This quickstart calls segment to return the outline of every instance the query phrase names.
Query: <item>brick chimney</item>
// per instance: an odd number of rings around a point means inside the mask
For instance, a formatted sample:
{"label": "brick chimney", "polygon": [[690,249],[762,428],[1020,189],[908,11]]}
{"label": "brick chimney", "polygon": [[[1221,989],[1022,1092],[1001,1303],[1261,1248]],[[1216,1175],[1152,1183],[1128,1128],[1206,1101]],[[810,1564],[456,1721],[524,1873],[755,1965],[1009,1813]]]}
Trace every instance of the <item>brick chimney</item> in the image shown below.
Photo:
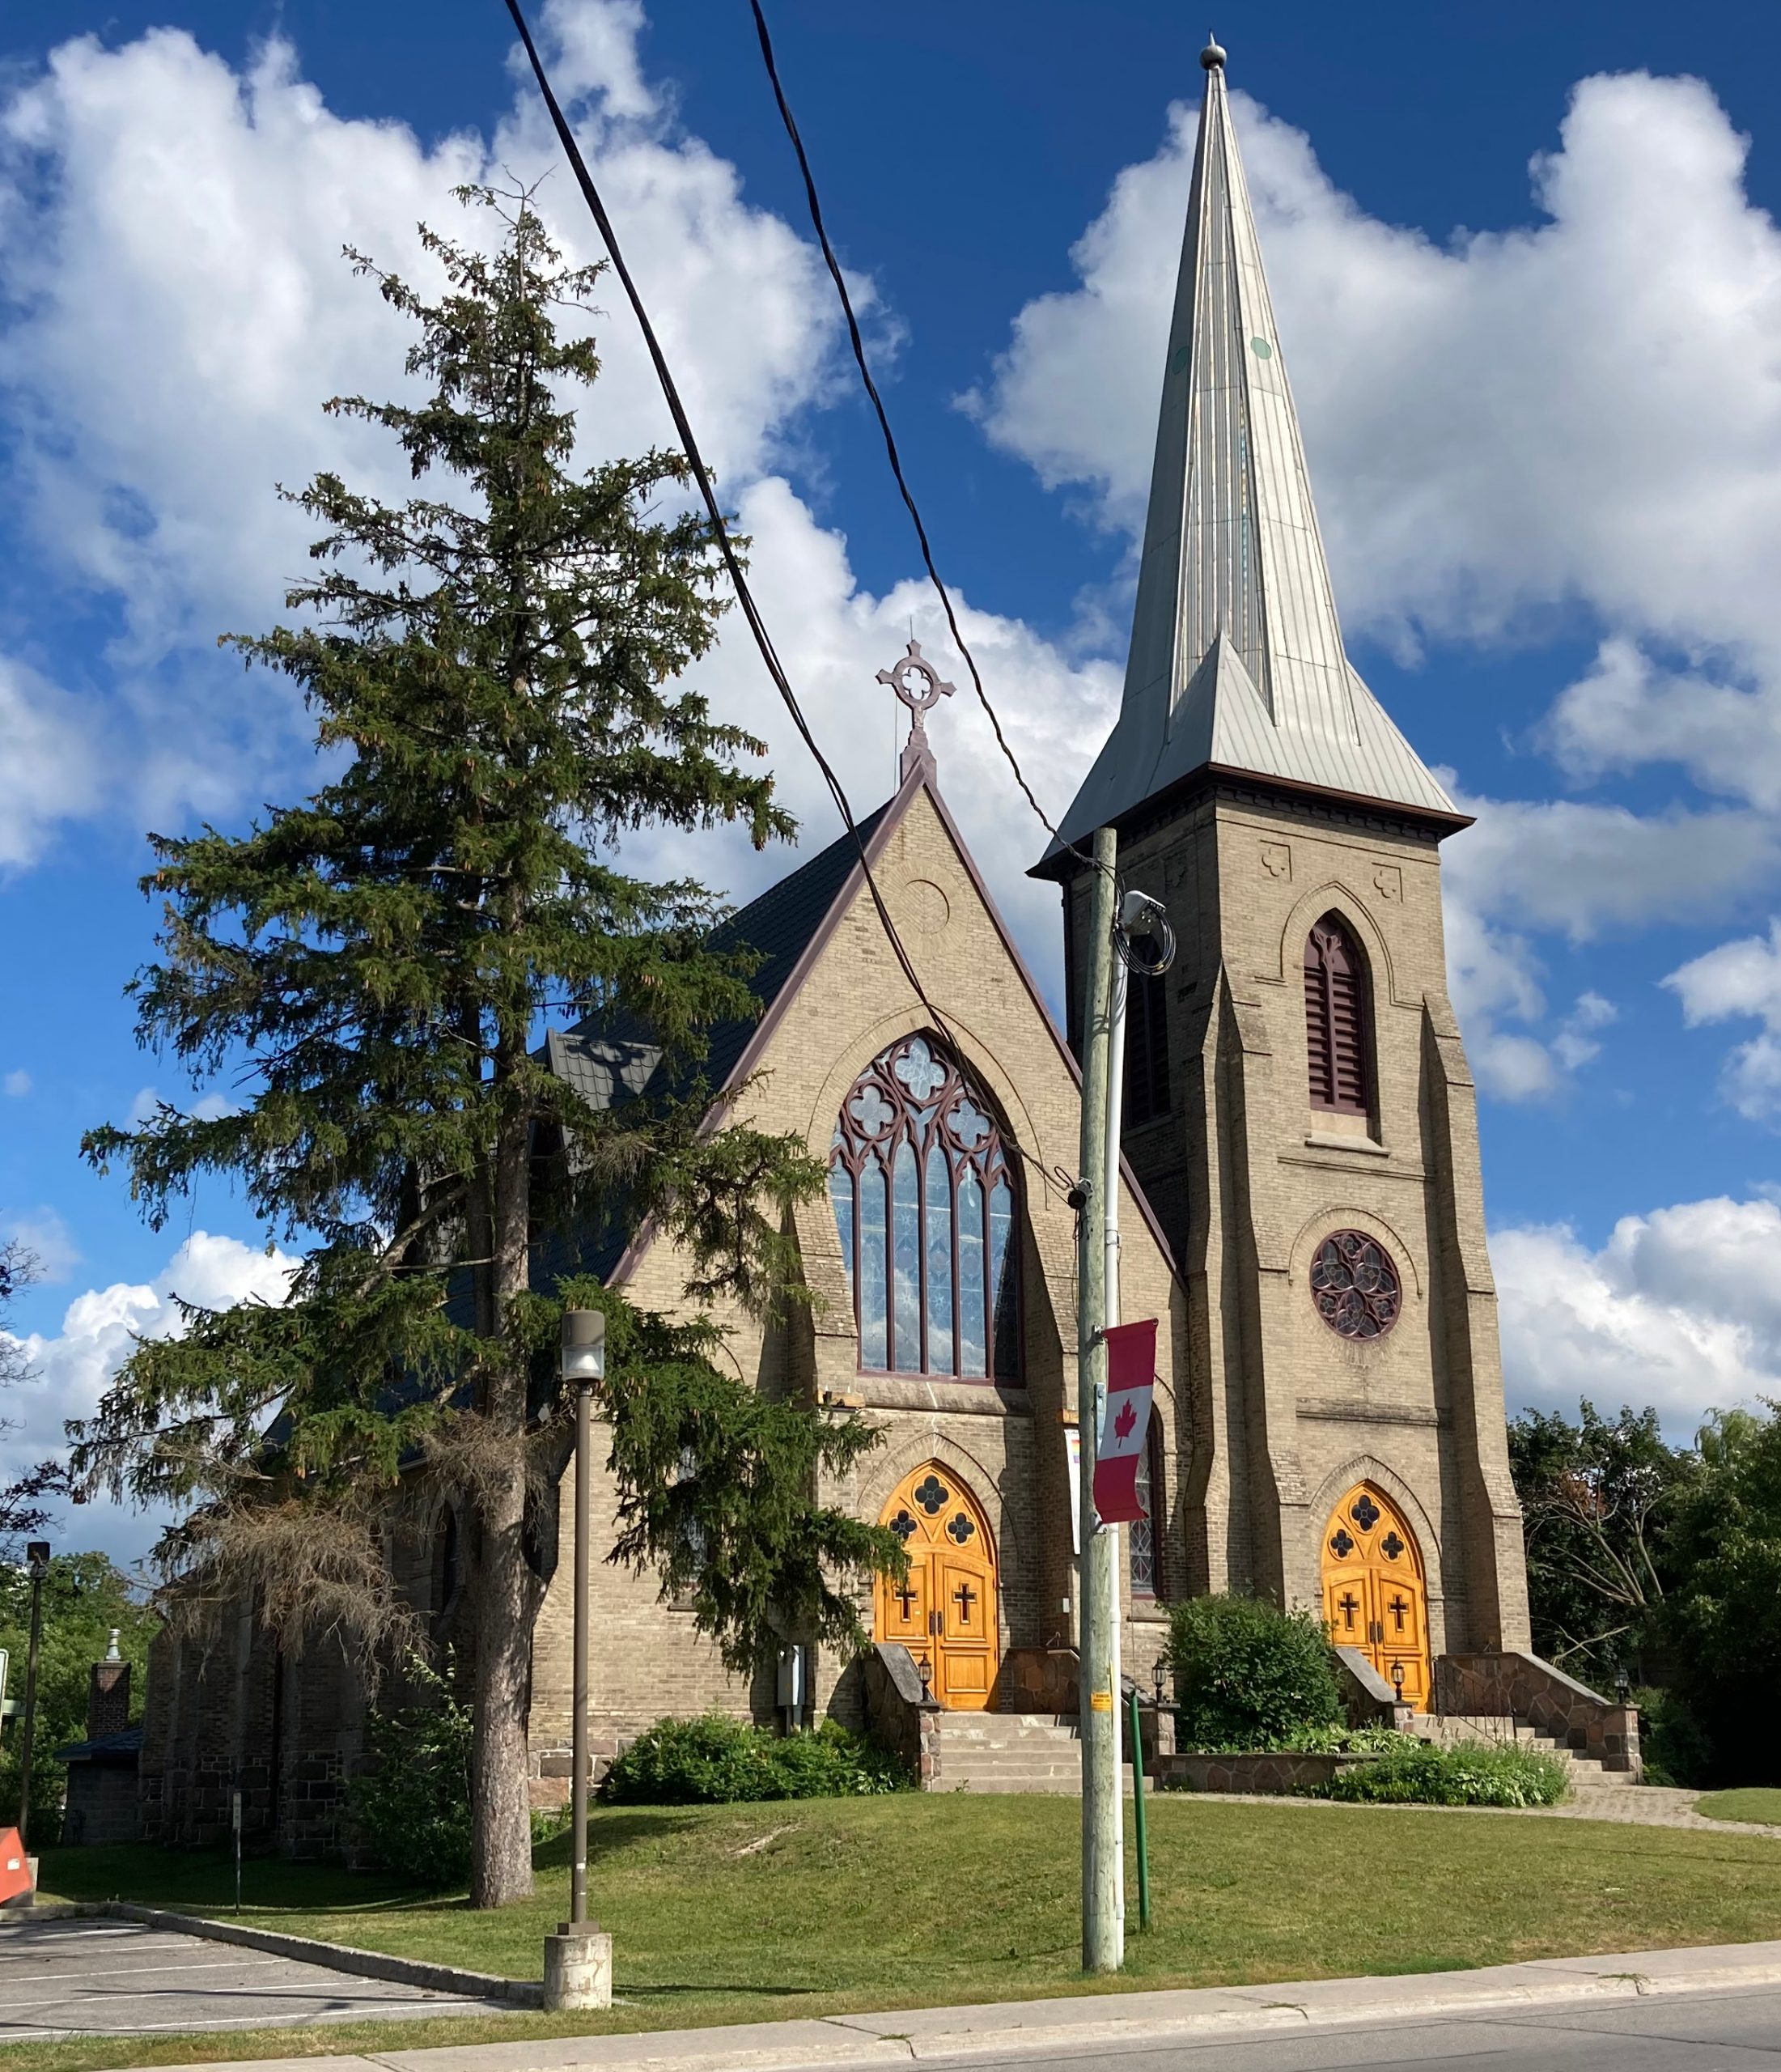
{"label": "brick chimney", "polygon": [[95,1739],[121,1731],[127,1726],[129,1705],[131,1664],[119,1658],[119,1628],[111,1630],[106,1657],[91,1667],[87,1719],[87,1739]]}

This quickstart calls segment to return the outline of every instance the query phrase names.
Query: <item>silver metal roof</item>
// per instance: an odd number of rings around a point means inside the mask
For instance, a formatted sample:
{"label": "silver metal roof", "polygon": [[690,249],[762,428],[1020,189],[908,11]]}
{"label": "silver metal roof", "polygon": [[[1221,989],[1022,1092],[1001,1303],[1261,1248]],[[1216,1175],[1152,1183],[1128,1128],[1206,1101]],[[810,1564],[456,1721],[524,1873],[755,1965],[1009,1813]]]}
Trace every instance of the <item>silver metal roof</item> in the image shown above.
{"label": "silver metal roof", "polygon": [[1380,800],[1457,820],[1455,807],[1347,661],[1229,108],[1221,50],[1202,53],[1206,85],[1166,365],[1122,715],[1061,826],[1064,839],[1077,842],[1206,765]]}

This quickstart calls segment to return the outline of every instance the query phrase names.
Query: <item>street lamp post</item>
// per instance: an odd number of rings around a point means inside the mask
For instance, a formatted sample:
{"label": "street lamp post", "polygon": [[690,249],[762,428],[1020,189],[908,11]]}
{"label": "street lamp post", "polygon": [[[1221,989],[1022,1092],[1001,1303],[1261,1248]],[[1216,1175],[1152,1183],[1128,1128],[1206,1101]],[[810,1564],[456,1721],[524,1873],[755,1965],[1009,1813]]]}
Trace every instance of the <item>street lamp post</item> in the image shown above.
{"label": "street lamp post", "polygon": [[598,1310],[567,1310],[562,1316],[560,1372],[564,1384],[575,1391],[572,1701],[571,1869],[571,1918],[545,1940],[545,2006],[555,2011],[609,2006],[611,2003],[611,1938],[587,1921],[588,1744],[589,1560],[592,1391],[604,1374],[605,1315]]}
{"label": "street lamp post", "polygon": [[20,1801],[18,1828],[21,1848],[28,1843],[32,1764],[37,1673],[40,1637],[42,1587],[49,1569],[50,1548],[48,1542],[32,1542],[27,1546],[27,1565],[32,1584],[31,1612],[21,1747]]}

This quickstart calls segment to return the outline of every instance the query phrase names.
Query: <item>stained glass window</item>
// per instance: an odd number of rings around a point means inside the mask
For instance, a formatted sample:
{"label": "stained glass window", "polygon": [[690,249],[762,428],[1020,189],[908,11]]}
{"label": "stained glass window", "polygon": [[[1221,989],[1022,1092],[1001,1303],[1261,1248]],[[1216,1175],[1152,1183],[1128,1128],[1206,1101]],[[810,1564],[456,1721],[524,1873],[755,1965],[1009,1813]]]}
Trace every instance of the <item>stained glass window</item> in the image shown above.
{"label": "stained glass window", "polygon": [[832,1138],[829,1191],[854,1306],[863,1369],[1016,1382],[1020,1378],[1020,1323],[1015,1179],[999,1124],[948,1050],[933,1038],[904,1038],[876,1058],[845,1098]]}
{"label": "stained glass window", "polygon": [[1128,1525],[1129,1571],[1133,1599],[1156,1599],[1161,1595],[1156,1517],[1157,1504],[1164,1488],[1159,1437],[1154,1412],[1136,1475],[1136,1493],[1144,1515]]}

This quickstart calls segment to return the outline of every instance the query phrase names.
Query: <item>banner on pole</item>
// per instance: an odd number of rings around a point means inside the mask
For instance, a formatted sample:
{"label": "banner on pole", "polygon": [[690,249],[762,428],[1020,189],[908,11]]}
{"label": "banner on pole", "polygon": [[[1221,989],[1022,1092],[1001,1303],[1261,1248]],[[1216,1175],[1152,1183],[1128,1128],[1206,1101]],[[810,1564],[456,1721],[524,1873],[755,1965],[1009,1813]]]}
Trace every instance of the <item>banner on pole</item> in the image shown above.
{"label": "banner on pole", "polygon": [[1146,1515],[1138,1497],[1139,1467],[1144,1458],[1155,1377],[1157,1321],[1151,1319],[1108,1327],[1104,1335],[1108,1359],[1107,1395],[1103,1425],[1098,1437],[1094,1480],[1094,1502],[1100,1521],[1109,1524],[1135,1522]]}

